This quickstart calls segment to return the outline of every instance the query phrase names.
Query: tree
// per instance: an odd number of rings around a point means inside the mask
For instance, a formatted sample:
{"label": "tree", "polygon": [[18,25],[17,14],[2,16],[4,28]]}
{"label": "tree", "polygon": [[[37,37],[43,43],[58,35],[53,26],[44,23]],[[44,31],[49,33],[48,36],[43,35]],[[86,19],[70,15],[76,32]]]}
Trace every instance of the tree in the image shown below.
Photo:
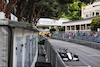
{"label": "tree", "polygon": [[33,15],[35,11],[35,0],[31,0],[30,3],[31,4],[29,12],[29,21],[28,21],[31,25],[32,26]]}
{"label": "tree", "polygon": [[53,27],[51,27],[50,32],[56,31],[57,30]]}
{"label": "tree", "polygon": [[75,2],[69,5],[68,10],[68,14],[67,15],[63,14],[62,16],[67,16],[65,17],[71,20],[77,20],[81,19],[81,10],[82,6],[86,6],[87,5],[82,2],[78,1],[76,2]]}
{"label": "tree", "polygon": [[[5,11],[3,10],[6,14],[5,13],[6,18],[9,18],[10,17],[10,13],[11,13],[13,8],[16,8],[17,11],[16,14],[13,15],[16,15],[18,17],[18,21],[22,21],[23,16],[32,26],[32,22],[34,22],[34,25],[36,25],[40,17],[47,17],[55,19],[59,19],[61,16],[62,15],[64,17],[72,19],[74,18],[75,19],[80,19],[80,9],[76,8],[81,6],[79,5],[84,3],[78,3],[77,5],[74,3],[72,2],[77,1],[81,1],[79,0],[47,0],[49,1],[45,0],[9,0],[9,2],[6,7],[7,7]],[[71,5],[69,6],[70,3],[72,3],[75,5]],[[86,2],[87,4],[89,0],[87,0]],[[92,3],[94,0],[91,0]],[[75,11],[73,9],[74,7]],[[3,1],[5,0],[1,0]],[[34,21],[33,19],[34,17]]]}
{"label": "tree", "polygon": [[41,0],[37,2],[36,2],[34,6],[34,11],[33,9],[34,13],[33,15],[34,19],[34,22],[33,20],[35,27],[37,24],[38,20],[39,20],[42,13],[45,12],[46,9],[49,8],[50,5],[50,1],[53,1],[51,0],[46,1],[48,0]]}
{"label": "tree", "polygon": [[11,13],[13,8],[16,4],[18,1],[19,0],[9,0],[9,2],[6,7],[5,14],[6,18],[9,18],[10,17],[10,13]]}
{"label": "tree", "polygon": [[92,3],[97,0],[57,0],[59,4],[63,7],[67,6],[66,7],[66,9],[62,10],[63,14],[62,13],[61,17],[69,18],[67,19],[73,20],[77,20],[81,19],[81,8],[82,6],[86,6],[86,4],[91,3]]}
{"label": "tree", "polygon": [[64,28],[60,27],[59,28],[58,27],[59,31],[64,31]]}
{"label": "tree", "polygon": [[0,0],[0,13],[1,11],[5,12],[6,6],[7,4],[5,0]]}
{"label": "tree", "polygon": [[88,4],[89,3],[93,3],[94,1],[98,1],[96,0],[57,0],[60,4],[64,4],[71,3],[78,1],[84,2],[84,3]]}
{"label": "tree", "polygon": [[26,4],[27,1],[25,0],[19,0],[16,5],[17,6],[16,10],[17,8],[16,15],[18,19],[18,21],[22,21],[22,16],[23,18],[22,14],[23,16],[23,12],[25,8]]}
{"label": "tree", "polygon": [[[49,8],[46,9],[45,13],[42,13],[42,15],[41,16],[48,17],[52,19],[59,19],[61,16],[62,15],[62,10],[61,7],[58,2],[54,0],[52,0],[52,2],[50,2],[51,3],[50,5],[51,5],[51,6],[49,6]],[[52,7],[51,7],[52,6]]]}
{"label": "tree", "polygon": [[79,1],[84,2],[88,4],[88,3],[92,3],[97,0],[81,0]]}
{"label": "tree", "polygon": [[93,19],[92,20],[92,21],[90,25],[92,31],[97,31],[97,28],[100,28],[100,18],[95,18]]}
{"label": "tree", "polygon": [[63,4],[71,3],[75,0],[57,0],[58,3],[62,5]]}
{"label": "tree", "polygon": [[[26,15],[28,14],[27,18],[28,22],[32,25],[32,22],[33,20],[35,27],[42,13],[46,11],[45,10],[52,4],[50,2],[53,0],[47,0],[49,1],[45,0],[31,0],[27,5],[31,7],[29,8],[30,7],[26,8],[26,9],[24,13],[28,13]],[[33,19],[34,17],[34,21]]]}

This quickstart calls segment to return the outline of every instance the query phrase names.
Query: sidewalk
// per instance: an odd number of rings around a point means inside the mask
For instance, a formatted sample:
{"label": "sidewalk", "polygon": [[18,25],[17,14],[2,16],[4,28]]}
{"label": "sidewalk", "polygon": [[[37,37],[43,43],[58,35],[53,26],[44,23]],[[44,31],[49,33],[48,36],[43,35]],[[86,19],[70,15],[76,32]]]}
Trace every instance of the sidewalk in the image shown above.
{"label": "sidewalk", "polygon": [[44,46],[39,44],[39,50],[38,55],[39,53],[37,62],[35,66],[36,67],[52,67],[51,64],[51,63],[46,62],[46,59],[44,53],[44,49],[43,51],[44,48],[42,47]]}

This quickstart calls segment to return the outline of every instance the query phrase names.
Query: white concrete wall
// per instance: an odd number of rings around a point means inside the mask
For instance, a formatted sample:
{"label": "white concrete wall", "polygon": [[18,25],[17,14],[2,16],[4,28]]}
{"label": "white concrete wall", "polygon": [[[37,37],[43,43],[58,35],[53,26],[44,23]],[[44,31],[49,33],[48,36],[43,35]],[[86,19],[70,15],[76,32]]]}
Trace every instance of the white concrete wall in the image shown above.
{"label": "white concrete wall", "polygon": [[[35,39],[35,36],[37,41],[37,39],[38,33],[32,31],[19,28],[16,28],[12,31],[14,31],[14,41],[13,46],[14,44],[13,49],[13,67],[16,67],[16,62],[17,64],[16,60],[17,62],[16,51],[16,45],[17,47],[16,42],[16,37],[22,37],[22,45],[23,43],[22,52],[22,67],[24,67],[25,63],[25,50],[26,36],[30,35],[28,36],[30,36],[30,40],[34,37]],[[31,66],[32,67],[36,66],[35,65],[36,60],[37,62],[38,50],[38,41],[35,42],[37,42],[36,45],[36,54],[34,58],[33,57],[34,61]]]}
{"label": "white concrete wall", "polygon": [[0,12],[0,19],[5,19],[5,13],[4,12]]}
{"label": "white concrete wall", "polygon": [[3,26],[0,26],[0,67],[8,67],[8,28]]}
{"label": "white concrete wall", "polygon": [[14,21],[18,21],[18,18],[12,14],[11,15],[11,20]]}
{"label": "white concrete wall", "polygon": [[[18,18],[11,13],[11,20],[14,21],[18,21]],[[0,19],[6,19],[5,14],[4,12],[0,12]]]}

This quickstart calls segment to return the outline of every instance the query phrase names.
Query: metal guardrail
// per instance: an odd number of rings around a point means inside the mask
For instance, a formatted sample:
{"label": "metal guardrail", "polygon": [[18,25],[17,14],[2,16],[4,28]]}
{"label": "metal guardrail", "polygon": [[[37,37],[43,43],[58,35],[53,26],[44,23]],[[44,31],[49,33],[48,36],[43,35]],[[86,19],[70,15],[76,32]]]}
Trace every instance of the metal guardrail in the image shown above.
{"label": "metal guardrail", "polygon": [[48,58],[48,62],[50,62],[51,63],[53,67],[66,67],[66,65],[63,61],[60,56],[57,52],[56,50],[55,52],[55,50],[51,44],[50,44],[48,40],[46,40],[44,45],[45,47],[46,53]]}
{"label": "metal guardrail", "polygon": [[[53,47],[49,41],[45,38],[45,43],[44,44],[45,49],[47,57],[49,64],[50,62],[52,66],[55,67],[67,67],[63,60],[62,60],[60,56],[57,52]],[[38,38],[41,40],[44,39],[44,37],[40,36],[42,38]]]}
{"label": "metal guardrail", "polygon": [[[83,65],[83,66],[69,66],[65,64],[65,62],[62,59],[58,53],[53,47],[50,42],[44,37],[43,36],[40,36],[41,37],[40,40],[44,40],[45,39],[44,48],[46,52],[47,59],[49,63],[51,63],[52,67],[91,67],[89,65],[86,64],[86,65]],[[63,38],[57,38],[62,40]],[[83,64],[85,64],[84,62]],[[65,38],[64,38],[65,39]]]}

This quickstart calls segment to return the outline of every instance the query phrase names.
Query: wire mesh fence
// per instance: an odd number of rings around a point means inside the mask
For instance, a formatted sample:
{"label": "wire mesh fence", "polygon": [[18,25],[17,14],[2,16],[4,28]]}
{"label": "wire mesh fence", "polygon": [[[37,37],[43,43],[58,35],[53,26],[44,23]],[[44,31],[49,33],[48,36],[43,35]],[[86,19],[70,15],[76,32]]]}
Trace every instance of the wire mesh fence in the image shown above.
{"label": "wire mesh fence", "polygon": [[89,41],[94,42],[98,42],[99,44],[100,40],[100,32],[92,31],[78,31],[74,32],[76,31],[66,32],[62,31],[60,32],[52,32],[52,37],[59,37],[63,38],[76,39]]}

